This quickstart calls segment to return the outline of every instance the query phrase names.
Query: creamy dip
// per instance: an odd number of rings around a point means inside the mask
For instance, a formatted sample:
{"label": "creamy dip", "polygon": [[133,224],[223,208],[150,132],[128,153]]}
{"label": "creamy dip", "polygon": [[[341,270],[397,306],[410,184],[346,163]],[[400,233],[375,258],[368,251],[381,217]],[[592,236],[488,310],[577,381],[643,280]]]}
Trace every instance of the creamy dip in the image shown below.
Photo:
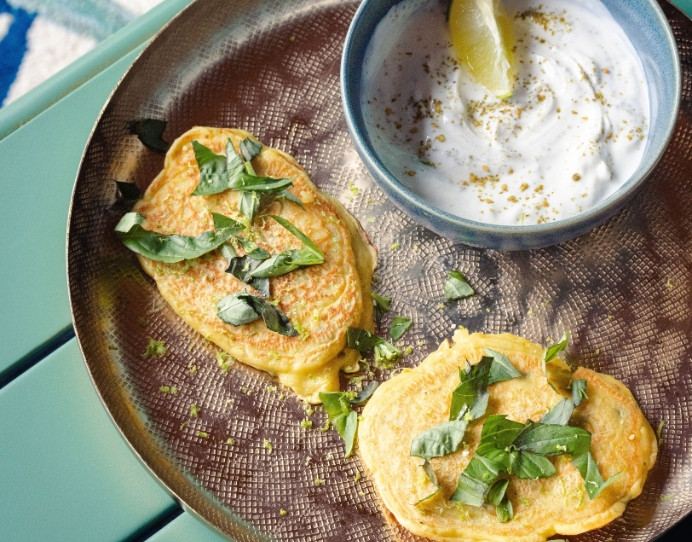
{"label": "creamy dip", "polygon": [[377,28],[369,44],[363,68],[362,106],[369,136],[387,168],[416,194],[451,214],[481,222],[510,225],[546,223],[572,216],[597,204],[623,184],[637,168],[645,148],[649,121],[648,89],[641,63],[631,41],[599,0],[503,0],[503,4],[514,24],[516,76],[512,98],[500,100],[474,81],[455,57],[445,19],[447,1],[405,0],[393,7]]}

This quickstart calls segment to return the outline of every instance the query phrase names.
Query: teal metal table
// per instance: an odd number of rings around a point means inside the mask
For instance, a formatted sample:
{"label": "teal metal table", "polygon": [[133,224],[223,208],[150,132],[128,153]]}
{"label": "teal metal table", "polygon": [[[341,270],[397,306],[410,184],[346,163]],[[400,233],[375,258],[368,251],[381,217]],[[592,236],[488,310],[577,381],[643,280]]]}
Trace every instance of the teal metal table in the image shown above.
{"label": "teal metal table", "polygon": [[[65,234],[71,191],[85,144],[100,110],[120,78],[152,36],[192,0],[167,0],[37,89],[0,111],[0,175],[3,191],[0,216],[0,245],[4,261],[0,267],[2,310],[0,314],[0,541],[191,540],[203,542],[223,540],[223,536],[180,506],[154,479],[127,445],[105,411],[91,383],[72,330],[65,275]],[[692,523],[689,519],[664,537],[668,541],[685,539]],[[681,6],[692,9],[684,0]]]}
{"label": "teal metal table", "polygon": [[173,540],[218,541],[224,537],[186,511],[153,478],[124,441],[104,409],[88,376],[72,329],[65,276],[65,232],[72,187],[88,136],[109,94],[149,39],[191,0],[168,0],[107,40],[90,53],[30,93],[0,111],[0,177],[5,191],[0,216],[2,252],[7,256],[0,267],[2,310],[0,317],[0,541]]}

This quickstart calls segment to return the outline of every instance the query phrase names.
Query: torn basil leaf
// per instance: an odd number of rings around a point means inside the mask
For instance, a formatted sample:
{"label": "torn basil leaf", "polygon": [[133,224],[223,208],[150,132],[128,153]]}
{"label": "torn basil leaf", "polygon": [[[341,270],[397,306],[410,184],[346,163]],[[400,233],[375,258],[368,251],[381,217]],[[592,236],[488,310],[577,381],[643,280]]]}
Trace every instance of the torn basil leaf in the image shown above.
{"label": "torn basil leaf", "polygon": [[510,462],[508,472],[516,476],[521,479],[534,479],[550,477],[556,474],[556,470],[551,461],[545,456],[527,451],[514,451],[509,454]]}
{"label": "torn basil leaf", "polygon": [[251,276],[266,278],[280,276],[302,267],[324,263],[324,256],[320,249],[302,232],[290,222],[282,217],[274,215],[266,215],[271,217],[301,241],[303,248],[296,250],[288,250],[268,258],[253,270]]}
{"label": "torn basil leaf", "polygon": [[353,410],[351,401],[353,396],[353,392],[320,392],[319,397],[326,410],[330,422],[335,428],[344,441],[345,447],[345,457],[349,457],[353,449],[357,432],[357,426],[358,420],[357,413]]}
{"label": "torn basil leaf", "polygon": [[391,368],[402,356],[402,351],[397,347],[383,339],[374,346],[374,358],[376,365],[386,368]]}
{"label": "torn basil leaf", "polygon": [[393,320],[390,329],[389,334],[392,340],[396,341],[402,337],[411,326],[412,322],[411,318],[404,317],[400,316],[396,316]]}
{"label": "torn basil leaf", "polygon": [[241,292],[227,295],[217,303],[217,314],[223,321],[232,325],[239,326],[262,318],[268,329],[286,336],[297,336],[298,332],[290,323],[289,318],[270,302],[248,292]]}
{"label": "torn basil leaf", "polygon": [[118,193],[118,197],[111,209],[125,211],[130,211],[133,206],[141,197],[141,192],[136,184],[128,182],[114,181],[116,185]]}
{"label": "torn basil leaf", "polygon": [[347,330],[347,346],[356,350],[364,354],[371,352],[374,348],[375,344],[381,339],[368,331],[357,328],[349,328]]}
{"label": "torn basil leaf", "polygon": [[247,172],[244,161],[236,151],[230,139],[228,139],[226,145],[226,156],[218,155],[196,140],[192,142],[194,153],[200,172],[200,181],[192,193],[199,196],[217,194],[229,189],[275,194],[284,190],[292,185],[292,180],[287,178],[277,178],[256,176]]}
{"label": "torn basil leaf", "polygon": [[355,395],[355,397],[351,400],[351,404],[355,405],[359,405],[365,403],[372,395],[379,385],[379,382],[375,381],[371,381],[368,385]]}
{"label": "torn basil leaf", "polygon": [[427,477],[434,486],[435,490],[430,494],[425,496],[414,503],[414,507],[430,499],[438,493],[442,487],[438,480],[436,475],[429,461],[425,460],[421,467],[425,473]]}
{"label": "torn basil leaf", "polygon": [[390,310],[392,299],[391,297],[380,295],[374,292],[371,292],[371,296],[374,302],[375,312],[375,319],[378,326],[380,326],[383,315]]}
{"label": "torn basil leaf", "polygon": [[441,423],[416,435],[411,444],[410,455],[423,458],[427,461],[436,457],[441,457],[456,452],[463,441],[467,425],[467,421],[463,419]]}
{"label": "torn basil leaf", "polygon": [[128,124],[128,128],[131,134],[136,135],[142,144],[151,150],[163,154],[167,152],[171,145],[163,139],[163,133],[168,123],[164,120],[145,118],[131,121]]}
{"label": "torn basil leaf", "polygon": [[253,258],[247,255],[241,257],[236,256],[230,259],[226,272],[231,274],[243,282],[252,287],[260,293],[261,297],[266,298],[270,297],[270,289],[269,278],[252,277],[252,271],[261,264],[261,260]]}
{"label": "torn basil leaf", "polygon": [[563,351],[567,348],[570,337],[570,334],[567,330],[563,335],[560,341],[547,348],[544,350],[541,362],[543,372],[547,377],[547,372],[546,365],[557,357],[558,354]]}
{"label": "torn basil leaf", "polygon": [[502,463],[487,457],[480,456],[476,454],[471,460],[460,476],[458,482],[457,487],[449,499],[454,502],[460,502],[474,506],[483,506],[485,498],[492,485],[498,478],[504,467]]}
{"label": "torn basil leaf", "polygon": [[506,355],[486,347],[485,350],[486,354],[493,360],[490,366],[488,385],[499,382],[522,376],[520,372],[515,368]]}
{"label": "torn basil leaf", "polygon": [[586,391],[587,381],[582,379],[571,381],[570,386],[572,393],[572,400],[575,407],[580,405],[581,401],[588,398]]}
{"label": "torn basil leaf", "polygon": [[487,356],[483,356],[477,364],[473,365],[468,363],[465,371],[459,370],[460,385],[453,391],[450,409],[450,420],[457,419],[462,409],[467,409],[474,420],[480,417],[485,413],[488,398],[487,387],[492,384],[517,377],[522,375],[511,363],[505,355],[486,348]]}
{"label": "torn basil leaf", "polygon": [[509,498],[505,495],[499,504],[495,506],[496,514],[498,519],[501,523],[505,523],[513,519],[513,506]]}
{"label": "torn basil leaf", "polygon": [[596,463],[589,449],[588,451],[572,455],[572,462],[579,472],[585,483],[585,489],[590,499],[596,498],[600,492],[614,481],[622,473],[619,472],[610,477],[607,481],[604,481]]}
{"label": "torn basil leaf", "polygon": [[261,143],[250,138],[247,137],[240,142],[239,147],[241,156],[244,162],[251,162],[255,157],[259,155],[263,147]]}
{"label": "torn basil leaf", "polygon": [[528,421],[525,427],[512,444],[522,451],[527,451],[545,455],[558,455],[566,453],[573,454],[588,451],[591,443],[591,434],[587,431],[578,427],[544,424]]}
{"label": "torn basil leaf", "polygon": [[495,506],[499,506],[505,497],[505,495],[509,482],[509,480],[505,478],[500,478],[493,483],[488,492],[487,500],[491,505]]}
{"label": "torn basil leaf", "polygon": [[145,229],[140,225],[147,219],[139,213],[129,212],[124,215],[115,227],[116,235],[129,249],[150,259],[167,263],[172,263],[197,258],[217,248],[242,229],[240,225],[227,217],[213,213],[215,225],[215,229],[195,236],[188,236],[173,234],[168,235]]}
{"label": "torn basil leaf", "polygon": [[251,225],[253,223],[260,206],[261,198],[257,192],[246,192],[241,192],[241,196],[239,204],[239,210],[248,220]]}
{"label": "torn basil leaf", "polygon": [[401,350],[384,339],[375,335],[368,331],[357,328],[348,328],[347,333],[347,346],[355,349],[364,354],[374,352],[376,364],[389,368],[390,366],[401,358],[402,354]]}
{"label": "torn basil leaf", "polygon": [[546,414],[540,419],[540,423],[546,424],[567,425],[574,410],[574,404],[571,399],[565,398],[560,401]]}
{"label": "torn basil leaf", "polygon": [[447,301],[454,301],[474,295],[474,291],[463,275],[458,270],[453,270],[448,273],[448,278],[444,286],[444,295]]}

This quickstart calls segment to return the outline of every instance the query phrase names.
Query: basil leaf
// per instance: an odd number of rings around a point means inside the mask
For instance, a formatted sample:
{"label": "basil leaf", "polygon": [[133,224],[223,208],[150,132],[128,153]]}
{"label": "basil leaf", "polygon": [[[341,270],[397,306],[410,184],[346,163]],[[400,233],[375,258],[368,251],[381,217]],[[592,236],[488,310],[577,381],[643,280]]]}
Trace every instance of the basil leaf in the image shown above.
{"label": "basil leaf", "polygon": [[571,381],[570,387],[572,392],[572,400],[575,407],[580,405],[580,404],[583,399],[588,399],[588,396],[586,392],[587,381],[582,379]]}
{"label": "basil leaf", "polygon": [[505,523],[513,519],[513,506],[510,500],[505,496],[499,504],[495,508],[498,519],[501,523]]}
{"label": "basil leaf", "polygon": [[251,225],[253,223],[261,202],[261,198],[257,192],[242,192],[239,204],[239,210],[248,220]]}
{"label": "basil leaf", "polygon": [[506,355],[486,347],[485,352],[492,358],[492,362],[490,368],[489,376],[487,384],[490,385],[494,383],[505,381],[514,378],[522,376],[520,372],[514,367]]}
{"label": "basil leaf", "polygon": [[505,495],[509,482],[509,480],[505,478],[500,478],[491,486],[489,490],[487,495],[487,499],[488,503],[494,506],[500,506],[505,497]]}
{"label": "basil leaf", "polygon": [[544,478],[552,476],[556,473],[555,467],[549,459],[543,455],[541,455],[527,451],[518,451],[510,463],[509,473],[514,475],[521,479],[531,479]]}
{"label": "basil leaf", "polygon": [[[313,243],[311,239],[302,232],[294,225],[283,217],[276,215],[267,215],[270,216],[291,233],[303,243],[305,252],[312,255],[312,260],[315,263],[322,263],[324,260],[324,256],[320,249]],[[309,265],[312,263],[305,263],[301,265]]]}
{"label": "basil leaf", "polygon": [[467,362],[467,367],[465,373],[460,370],[459,374],[461,383],[453,392],[450,410],[450,419],[456,419],[463,408],[467,408],[473,419],[481,417],[485,413],[488,398],[486,389],[488,385],[521,376],[505,355],[487,348],[488,356],[483,356],[479,362],[472,366]]}
{"label": "basil leaf", "polygon": [[402,357],[402,352],[400,349],[383,339],[381,339],[374,347],[374,359],[376,364],[384,367],[385,368],[389,368]]}
{"label": "basil leaf", "polygon": [[261,317],[260,313],[256,311],[254,306],[241,296],[237,294],[232,294],[223,298],[217,305],[217,315],[225,322],[233,325],[238,326],[255,321]]}
{"label": "basil leaf", "polygon": [[141,192],[137,185],[130,182],[114,181],[116,184],[119,196],[117,200],[113,203],[112,209],[116,210],[129,211],[132,207],[141,197]]}
{"label": "basil leaf", "polygon": [[447,301],[454,301],[474,295],[474,291],[465,278],[458,270],[453,270],[448,273],[448,278],[444,286],[444,294]]}
{"label": "basil leaf", "polygon": [[240,153],[244,162],[251,162],[255,157],[259,155],[263,147],[261,143],[250,138],[246,138],[241,141],[239,145]]}
{"label": "basil leaf", "polygon": [[390,337],[395,341],[402,337],[412,325],[412,320],[406,317],[397,316],[393,320],[389,333]]}
{"label": "basil leaf", "polygon": [[444,422],[424,431],[420,433],[413,439],[410,450],[410,455],[420,457],[426,460],[429,460],[435,457],[441,457],[456,452],[463,441],[467,425],[467,421],[462,419],[452,421]]}
{"label": "basil leaf", "polygon": [[217,315],[225,322],[237,326],[251,322],[261,317],[268,329],[286,336],[297,336],[298,332],[290,323],[287,317],[276,307],[266,300],[247,292],[241,292],[228,295],[219,301],[217,305]]}
{"label": "basil leaf", "polygon": [[356,412],[351,409],[351,392],[320,392],[319,396],[327,413],[330,422],[335,428],[344,441],[345,445],[345,457],[349,457],[352,452],[357,432],[358,417]]}
{"label": "basil leaf", "polygon": [[506,415],[490,415],[485,419],[481,432],[481,436],[479,444],[476,450],[476,454],[486,456],[496,449],[503,450],[509,447],[515,440],[524,428],[524,424],[507,419]]}
{"label": "basil leaf", "polygon": [[425,460],[422,466],[422,468],[430,481],[435,487],[435,491],[428,495],[420,499],[413,505],[416,506],[430,499],[438,493],[441,489],[441,485],[438,480],[436,475],[429,461]]}
{"label": "basil leaf", "polygon": [[253,277],[262,277],[266,278],[280,276],[299,268],[311,265],[317,265],[324,262],[324,256],[320,249],[302,232],[291,223],[282,217],[274,215],[269,215],[281,225],[301,241],[303,248],[299,250],[289,250],[282,252],[267,259],[251,273]]}
{"label": "basil leaf", "polygon": [[151,150],[163,154],[167,152],[171,145],[163,139],[163,133],[165,130],[167,122],[163,120],[151,119],[146,118],[144,119],[138,119],[128,122],[128,128],[130,133],[137,136],[141,143]]}
{"label": "basil leaf", "polygon": [[439,490],[440,485],[436,475],[429,461],[425,460],[422,467],[428,478]]}
{"label": "basil leaf", "polygon": [[[192,195],[209,195],[222,192],[229,188],[229,171],[227,165],[227,157],[222,155],[218,155],[205,146],[201,144],[196,140],[192,140],[192,145],[193,149],[200,173],[200,181],[192,193]],[[227,142],[227,153],[229,147],[233,148],[229,138]]]}
{"label": "basil leaf", "polygon": [[475,455],[461,474],[458,480],[457,487],[449,500],[456,502],[460,502],[474,506],[482,506],[486,495],[494,482],[496,481],[503,469],[503,463],[486,457]]}
{"label": "basil leaf", "polygon": [[382,315],[390,310],[392,299],[391,297],[381,295],[371,292],[371,295],[374,302],[375,310],[375,317],[378,327],[381,323]]}
{"label": "basil leaf", "polygon": [[356,350],[364,354],[366,354],[372,351],[377,343],[382,340],[368,331],[357,328],[353,328],[349,327],[347,330],[347,346]]}
{"label": "basil leaf", "polygon": [[359,405],[365,403],[372,395],[379,385],[379,382],[375,381],[372,381],[364,388],[351,400],[351,404],[355,405]]}
{"label": "basil leaf", "polygon": [[585,483],[585,489],[590,499],[596,498],[604,488],[611,484],[622,473],[619,472],[610,477],[607,481],[603,480],[597,465],[590,451],[574,454],[572,457],[572,462],[579,472]]}
{"label": "basil leaf", "polygon": [[258,278],[252,277],[252,272],[256,267],[260,265],[261,261],[246,255],[241,257],[236,256],[230,260],[226,272],[231,274],[242,281],[256,289],[262,297],[266,298],[270,296],[269,287],[269,280],[265,278]]}
{"label": "basil leaf", "polygon": [[454,420],[458,418],[462,410],[470,410],[475,403],[481,391],[485,391],[487,384],[490,368],[491,359],[483,357],[480,362],[472,366],[467,362],[467,367],[465,373],[460,367],[459,371],[460,385],[453,391],[449,416],[450,420]]}
{"label": "basil leaf", "polygon": [[567,425],[574,410],[574,404],[572,400],[565,398],[560,401],[546,414],[540,419],[540,423],[544,424]]}
{"label": "basil leaf", "polygon": [[264,260],[270,257],[270,254],[265,250],[260,247],[255,243],[251,241],[249,241],[242,237],[237,236],[236,239],[240,244],[248,256],[256,260]]}
{"label": "basil leaf", "polygon": [[557,455],[567,453],[572,454],[585,452],[589,450],[591,441],[591,434],[586,430],[576,427],[557,425],[549,425],[528,421],[524,429],[512,443],[521,451],[528,451],[545,455]]}
{"label": "basil leaf", "polygon": [[248,173],[241,157],[235,150],[229,138],[226,144],[226,156],[216,154],[208,148],[194,139],[192,143],[195,156],[200,172],[200,181],[192,193],[194,195],[210,195],[219,193],[229,189],[267,193],[275,193],[280,192],[292,185],[292,179],[278,179],[270,177],[261,177]]}
{"label": "basil leaf", "polygon": [[280,198],[285,199],[294,203],[303,209],[303,204],[300,199],[299,199],[292,193],[286,189],[282,189],[284,190],[279,191],[274,194],[275,198]]}
{"label": "basil leaf", "polygon": [[[150,259],[167,263],[173,263],[196,258],[217,248],[221,245],[238,231],[236,225],[228,225],[194,236],[186,236],[174,234],[168,235],[145,229],[141,225],[146,219],[141,215],[135,212],[125,213],[115,228],[116,235],[129,249]],[[219,215],[214,214],[215,225]],[[222,219],[219,223],[226,223]]]}
{"label": "basil leaf", "polygon": [[561,339],[558,343],[552,345],[544,350],[541,363],[544,375],[548,376],[547,375],[546,365],[550,362],[557,357],[558,354],[566,349],[570,338],[570,334],[567,330],[563,335]]}

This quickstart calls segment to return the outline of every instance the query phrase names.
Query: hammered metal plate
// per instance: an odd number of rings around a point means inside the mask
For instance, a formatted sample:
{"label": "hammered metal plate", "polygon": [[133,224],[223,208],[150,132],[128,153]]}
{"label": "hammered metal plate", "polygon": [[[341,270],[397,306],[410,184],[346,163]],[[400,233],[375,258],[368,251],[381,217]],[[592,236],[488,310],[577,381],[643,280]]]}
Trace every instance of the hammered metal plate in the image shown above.
{"label": "hammered metal plate", "polygon": [[[143,190],[162,167],[164,157],[144,148],[128,130],[128,121],[139,118],[167,119],[166,139],[171,140],[194,125],[241,127],[254,133],[262,142],[293,154],[320,188],[339,199],[362,223],[379,251],[377,292],[393,296],[392,312],[382,322],[386,329],[393,314],[413,317],[414,325],[401,342],[413,349],[400,366],[415,366],[460,324],[474,331],[515,333],[544,344],[570,330],[573,338],[567,353],[568,361],[610,374],[627,383],[662,440],[658,459],[642,495],[630,504],[622,517],[601,530],[575,537],[571,541],[651,540],[692,510],[692,345],[692,22],[666,7],[677,38],[684,70],[682,106],[673,142],[649,183],[622,212],[588,235],[552,248],[521,252],[496,252],[456,245],[417,226],[391,204],[371,180],[350,143],[340,105],[339,68],[342,44],[358,1],[198,0],[171,22],[136,61],[108,102],[89,142],[75,186],[68,232],[68,278],[75,330],[93,382],[117,426],[145,464],[182,503],[235,540],[338,541],[384,541],[403,536],[389,524],[357,456],[344,460],[342,443],[335,431],[322,431],[326,416],[321,408],[309,409],[265,374],[234,363],[219,363],[218,349],[188,328],[164,303],[133,257],[115,238],[112,230],[123,212],[113,209],[117,196],[114,180],[134,182]],[[442,304],[445,276],[451,268],[462,270],[478,294],[457,304]],[[143,356],[150,339],[164,341],[168,350],[162,357]],[[303,419],[312,419],[312,429],[300,426]]]}

